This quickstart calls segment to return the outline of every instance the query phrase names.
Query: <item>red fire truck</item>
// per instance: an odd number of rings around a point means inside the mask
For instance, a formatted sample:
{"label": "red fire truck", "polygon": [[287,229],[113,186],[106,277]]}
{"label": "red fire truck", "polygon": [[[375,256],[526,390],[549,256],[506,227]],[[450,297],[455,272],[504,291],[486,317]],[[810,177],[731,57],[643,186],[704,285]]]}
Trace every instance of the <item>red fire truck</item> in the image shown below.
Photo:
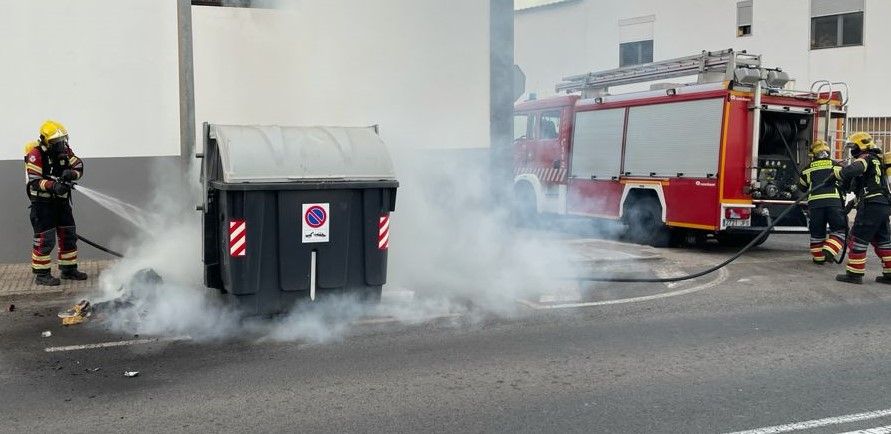
{"label": "red fire truck", "polygon": [[[696,241],[710,236],[732,245],[751,241],[797,198],[796,184],[800,171],[808,165],[808,150],[814,139],[824,138],[841,157],[848,90],[844,83],[815,82],[808,91],[789,90],[790,77],[780,69],[761,67],[761,56],[731,49],[568,77],[556,87],[560,96],[524,101],[515,105],[514,130],[514,194],[517,211],[524,218],[537,218],[544,214],[612,219],[624,223],[629,240],[663,247],[674,241]],[[695,84],[658,83],[647,91],[610,95],[609,87],[683,77],[697,76]],[[798,209],[777,222],[774,232],[807,233],[806,213]]]}

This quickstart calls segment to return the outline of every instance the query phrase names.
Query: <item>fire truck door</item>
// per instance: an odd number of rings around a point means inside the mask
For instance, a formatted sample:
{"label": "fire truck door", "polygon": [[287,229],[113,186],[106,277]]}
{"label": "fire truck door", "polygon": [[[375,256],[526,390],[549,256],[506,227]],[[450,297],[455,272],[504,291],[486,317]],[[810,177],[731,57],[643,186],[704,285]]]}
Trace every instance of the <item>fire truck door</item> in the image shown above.
{"label": "fire truck door", "polygon": [[516,113],[514,116],[514,135],[513,139],[514,155],[514,167],[519,168],[527,167],[532,157],[532,145],[534,141],[534,131],[536,115],[531,113]]}
{"label": "fire truck door", "polygon": [[563,124],[562,120],[563,116],[563,109],[557,109],[542,111],[539,116],[537,141],[534,146],[535,152],[533,164],[535,168],[550,169],[559,169],[563,167],[565,156],[561,145]]}

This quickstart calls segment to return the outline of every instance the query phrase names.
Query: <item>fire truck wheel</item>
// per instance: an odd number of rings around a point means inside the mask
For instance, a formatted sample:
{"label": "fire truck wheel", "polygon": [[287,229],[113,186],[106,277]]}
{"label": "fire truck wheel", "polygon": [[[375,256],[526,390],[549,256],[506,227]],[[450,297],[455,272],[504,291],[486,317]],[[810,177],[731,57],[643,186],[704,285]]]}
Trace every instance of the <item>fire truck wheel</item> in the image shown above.
{"label": "fire truck wheel", "polygon": [[661,204],[657,198],[649,195],[645,196],[632,196],[626,202],[623,220],[626,226],[626,238],[635,243],[650,245],[656,247],[668,247],[671,243],[671,232],[662,220],[662,209]]}
{"label": "fire truck wheel", "polygon": [[532,187],[525,183],[521,183],[515,186],[512,208],[512,219],[516,227],[537,227],[540,217],[538,213],[535,193]]}

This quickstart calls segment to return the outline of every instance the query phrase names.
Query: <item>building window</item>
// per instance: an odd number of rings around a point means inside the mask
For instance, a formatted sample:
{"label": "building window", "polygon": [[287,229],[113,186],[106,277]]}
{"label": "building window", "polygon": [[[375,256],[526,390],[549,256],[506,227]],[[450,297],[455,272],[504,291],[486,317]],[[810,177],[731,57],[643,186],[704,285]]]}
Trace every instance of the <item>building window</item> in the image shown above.
{"label": "building window", "polygon": [[863,0],[811,0],[811,49],[819,49],[863,45],[863,24],[864,20],[863,7]]}
{"label": "building window", "polygon": [[752,25],[753,9],[752,0],[745,0],[737,3],[737,37],[748,36],[752,34]]}
{"label": "building window", "polygon": [[619,67],[653,62],[653,48],[655,15],[648,15],[619,20]]}
{"label": "building window", "polygon": [[829,48],[862,45],[863,41],[863,12],[853,13],[812,18],[811,35],[811,49]]}
{"label": "building window", "polygon": [[620,67],[648,63],[653,62],[653,40],[646,40],[642,41],[620,43]]}

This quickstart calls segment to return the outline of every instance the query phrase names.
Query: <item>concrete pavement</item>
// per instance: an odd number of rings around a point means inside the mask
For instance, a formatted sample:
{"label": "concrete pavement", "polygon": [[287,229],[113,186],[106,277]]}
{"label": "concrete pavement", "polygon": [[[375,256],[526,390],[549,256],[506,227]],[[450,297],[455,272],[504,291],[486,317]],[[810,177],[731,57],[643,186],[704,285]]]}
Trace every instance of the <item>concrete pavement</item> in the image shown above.
{"label": "concrete pavement", "polygon": [[[0,264],[0,299],[9,299],[22,296],[31,295],[72,294],[87,291],[95,287],[97,278],[100,272],[111,265],[114,261],[100,260],[93,260],[89,261],[81,261],[78,268],[89,275],[90,279],[83,281],[75,281],[63,280],[61,285],[56,287],[38,286],[34,284],[34,278],[29,263],[14,263]],[[58,268],[53,268],[53,274],[58,277],[59,273]]]}

